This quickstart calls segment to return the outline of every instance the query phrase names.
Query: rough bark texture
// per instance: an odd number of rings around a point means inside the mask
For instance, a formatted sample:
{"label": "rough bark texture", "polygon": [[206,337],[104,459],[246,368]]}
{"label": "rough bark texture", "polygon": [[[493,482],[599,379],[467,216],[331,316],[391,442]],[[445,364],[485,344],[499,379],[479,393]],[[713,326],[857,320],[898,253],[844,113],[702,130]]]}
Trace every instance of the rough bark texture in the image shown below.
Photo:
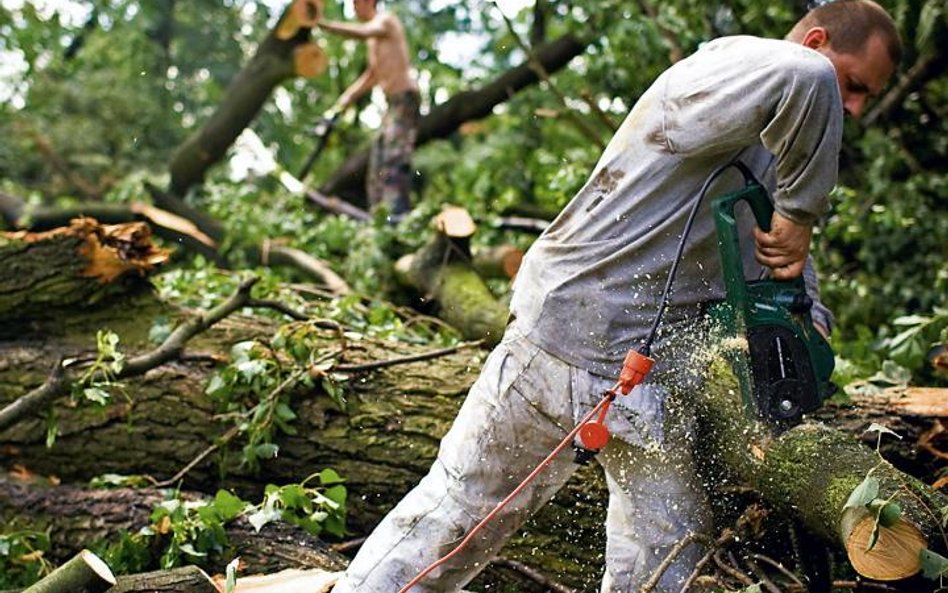
{"label": "rough bark texture", "polygon": [[149,228],[145,224],[101,225],[91,219],[76,219],[71,226],[44,233],[4,233],[0,235],[0,307],[0,339],[13,337],[28,329],[34,331],[63,323],[64,312],[91,308],[115,295],[142,292],[147,286],[141,277],[167,258],[167,254],[151,245]]}
{"label": "rough bark texture", "polygon": [[905,519],[919,529],[932,549],[943,551],[948,544],[939,525],[940,520],[933,510],[948,508],[948,498],[919,481],[887,464],[880,464],[876,453],[847,434],[819,423],[801,424],[775,437],[766,426],[744,417],[737,382],[725,364],[719,360],[711,366],[711,374],[699,399],[705,447],[704,457],[725,468],[730,475],[759,491],[768,502],[802,521],[808,529],[828,542],[840,545],[848,534],[844,533],[843,510],[848,497],[874,467],[873,474],[881,483],[879,496],[883,499],[896,493]]}
{"label": "rough bark texture", "polygon": [[108,593],[219,593],[217,587],[207,574],[195,566],[188,566],[177,569],[144,573],[119,577],[115,586],[109,589]]}
{"label": "rough bark texture", "polygon": [[[538,81],[538,76],[527,62],[508,71],[479,89],[459,93],[444,103],[435,107],[419,121],[417,145],[421,145],[431,140],[448,137],[465,122],[482,118],[490,114],[495,106],[507,100],[518,91]],[[368,149],[354,155],[344,162],[321,188],[322,193],[341,196],[352,201],[364,196],[364,181],[368,158]],[[583,52],[588,43],[569,34],[535,48],[535,57],[549,73],[557,71]]]}

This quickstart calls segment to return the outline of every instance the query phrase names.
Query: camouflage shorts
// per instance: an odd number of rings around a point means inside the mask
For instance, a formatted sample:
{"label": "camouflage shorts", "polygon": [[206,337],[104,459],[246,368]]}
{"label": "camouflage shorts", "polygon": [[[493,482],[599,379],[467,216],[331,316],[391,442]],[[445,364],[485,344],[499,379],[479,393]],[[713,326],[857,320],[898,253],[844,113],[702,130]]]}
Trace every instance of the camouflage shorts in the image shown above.
{"label": "camouflage shorts", "polygon": [[411,159],[417,135],[418,115],[420,97],[416,91],[408,91],[387,97],[388,108],[382,122],[380,133],[373,143],[366,181],[366,188],[370,206],[374,208],[384,203],[389,209],[391,214],[400,215],[409,211],[411,207],[409,193],[411,185]]}

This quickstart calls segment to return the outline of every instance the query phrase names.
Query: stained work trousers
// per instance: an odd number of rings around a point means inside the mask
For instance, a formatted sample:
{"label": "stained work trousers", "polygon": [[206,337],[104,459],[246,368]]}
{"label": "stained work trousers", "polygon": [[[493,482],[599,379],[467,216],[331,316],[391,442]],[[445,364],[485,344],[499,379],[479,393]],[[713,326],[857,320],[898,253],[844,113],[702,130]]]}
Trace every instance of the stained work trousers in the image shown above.
{"label": "stained work trousers", "polygon": [[417,136],[420,97],[416,91],[408,91],[387,97],[388,107],[383,119],[380,131],[372,146],[366,180],[366,190],[370,206],[375,207],[383,203],[389,210],[390,214],[398,216],[405,214],[411,209],[410,192],[412,179],[411,160]]}
{"label": "stained work trousers", "polygon": [[[430,564],[452,550],[478,522],[503,500],[597,403],[614,382],[576,368],[548,354],[520,336],[514,324],[490,356],[441,446],[437,459],[426,477],[387,515],[363,545],[333,593],[394,593]],[[673,405],[666,389],[648,383],[615,400],[605,422],[613,438],[596,458],[604,468],[609,492],[605,570],[601,592],[633,592],[646,581],[674,544],[691,532],[704,530],[709,519],[705,496],[694,470],[689,440],[691,422],[683,407]],[[413,591],[448,592],[457,591],[479,573],[530,515],[546,503],[578,468],[569,451],[562,451],[538,478],[514,500],[457,556],[428,575]],[[692,546],[665,574],[657,590],[677,592],[695,565],[700,551]]]}

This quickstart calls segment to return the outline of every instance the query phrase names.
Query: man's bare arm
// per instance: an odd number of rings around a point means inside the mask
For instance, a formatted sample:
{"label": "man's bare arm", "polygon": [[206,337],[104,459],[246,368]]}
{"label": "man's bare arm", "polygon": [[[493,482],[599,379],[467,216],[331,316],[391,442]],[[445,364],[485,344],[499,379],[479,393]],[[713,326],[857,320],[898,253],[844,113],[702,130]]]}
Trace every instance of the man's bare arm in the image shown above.
{"label": "man's bare arm", "polygon": [[321,18],[317,21],[317,25],[324,30],[345,37],[356,39],[380,38],[388,35],[388,29],[384,18],[375,18],[366,23],[350,23],[322,20]]}
{"label": "man's bare arm", "polygon": [[345,110],[355,101],[371,89],[376,84],[376,78],[373,70],[369,68],[362,73],[340,96],[337,100],[334,108],[340,112]]}

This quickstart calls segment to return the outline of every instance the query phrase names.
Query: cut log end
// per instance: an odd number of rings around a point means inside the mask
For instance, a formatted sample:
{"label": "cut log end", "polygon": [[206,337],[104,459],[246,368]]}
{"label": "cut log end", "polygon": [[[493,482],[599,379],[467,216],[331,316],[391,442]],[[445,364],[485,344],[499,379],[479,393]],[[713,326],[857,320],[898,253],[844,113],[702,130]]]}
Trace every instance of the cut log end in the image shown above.
{"label": "cut log end", "polygon": [[310,42],[296,47],[293,52],[294,58],[294,70],[297,75],[306,78],[313,78],[323,73],[328,65],[328,59],[324,51],[315,43]]}
{"label": "cut log end", "polygon": [[920,552],[928,546],[924,537],[916,527],[903,519],[899,519],[892,527],[880,527],[878,539],[872,549],[868,549],[870,539],[875,521],[872,516],[866,515],[855,525],[846,540],[845,547],[852,566],[862,576],[881,581],[891,581],[903,579],[917,574],[921,569]]}
{"label": "cut log end", "polygon": [[116,579],[108,565],[100,558],[89,550],[81,550],[80,555],[83,562],[103,581],[112,585],[116,585]]}
{"label": "cut log end", "polygon": [[449,237],[456,238],[464,238],[472,236],[476,231],[476,225],[467,210],[460,207],[448,206],[432,220],[436,229],[441,233]]}
{"label": "cut log end", "polygon": [[298,33],[300,29],[309,29],[315,26],[323,12],[323,8],[321,0],[294,0],[293,4],[286,12],[273,33],[280,40],[288,40],[294,37]]}

